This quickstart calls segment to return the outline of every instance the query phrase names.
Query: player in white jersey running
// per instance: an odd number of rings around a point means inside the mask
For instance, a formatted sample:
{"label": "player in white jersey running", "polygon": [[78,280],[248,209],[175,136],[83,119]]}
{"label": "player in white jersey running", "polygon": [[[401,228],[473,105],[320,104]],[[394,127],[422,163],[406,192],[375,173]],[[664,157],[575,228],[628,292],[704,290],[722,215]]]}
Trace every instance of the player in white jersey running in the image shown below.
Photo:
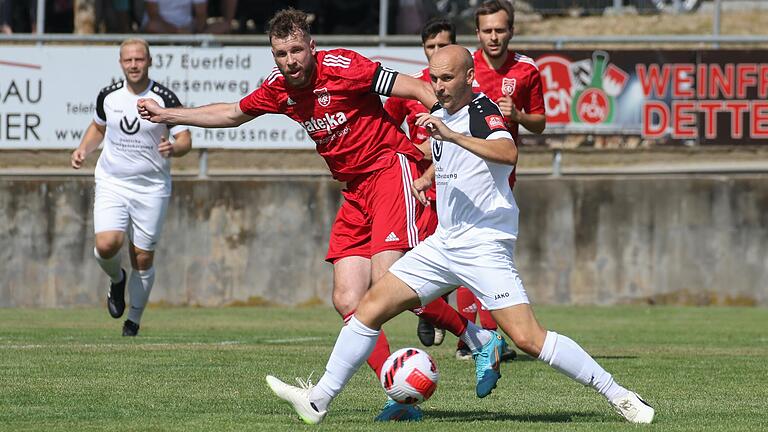
{"label": "player in white jersey running", "polygon": [[[181,157],[191,150],[191,134],[186,126],[171,126],[149,122],[140,118],[136,109],[137,99],[150,98],[167,107],[175,107],[181,105],[173,92],[151,80],[148,76],[151,59],[148,43],[140,39],[127,39],[121,44],[119,62],[126,79],[102,89],[97,98],[96,113],[79,146],[71,155],[71,166],[76,169],[81,168],[88,155],[104,143],[95,171],[94,229],[95,235],[94,256],[112,282],[106,298],[109,314],[116,319],[123,315],[126,306],[124,297],[126,284],[130,298],[130,309],[122,331],[123,336],[136,336],[155,278],[154,253],[162,228],[171,192],[170,157]],[[129,252],[132,269],[129,277],[121,267],[120,253],[127,232],[129,240]]]}
{"label": "player in white jersey running", "polygon": [[[517,149],[497,105],[483,95],[471,93],[474,74],[472,56],[464,47],[452,45],[437,51],[430,60],[430,77],[437,97],[442,107],[432,114],[421,113],[417,124],[430,130],[437,195],[438,228],[435,233],[396,261],[361,301],[349,324],[341,330],[323,375],[316,386],[293,387],[272,376],[267,376],[268,384],[276,395],[290,403],[305,423],[318,423],[322,421],[332,400],[337,396],[372,350],[383,324],[403,311],[423,305],[463,285],[471,289],[518,348],[580,383],[595,388],[627,420],[634,423],[651,423],[655,411],[634,393],[624,388],[573,340],[542,328],[534,315],[514,262],[513,254],[518,228],[518,208],[508,184],[508,178],[517,160]],[[426,204],[425,192],[431,184],[431,178],[422,177],[412,185],[416,197]],[[493,331],[491,340],[475,341],[482,344],[504,343],[500,336]]]}

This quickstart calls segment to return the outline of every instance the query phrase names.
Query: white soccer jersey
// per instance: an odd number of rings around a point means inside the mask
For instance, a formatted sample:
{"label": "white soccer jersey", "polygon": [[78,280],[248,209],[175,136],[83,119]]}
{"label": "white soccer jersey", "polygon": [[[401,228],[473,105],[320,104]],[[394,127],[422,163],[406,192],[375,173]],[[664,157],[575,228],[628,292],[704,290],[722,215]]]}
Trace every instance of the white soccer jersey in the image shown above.
{"label": "white soccer jersey", "polygon": [[123,80],[101,90],[97,99],[94,121],[100,125],[107,125],[102,152],[97,163],[95,174],[96,181],[116,184],[137,192],[155,195],[171,195],[170,161],[159,154],[158,147],[162,137],[168,137],[188,129],[186,126],[172,126],[153,123],[140,118],[137,109],[137,101],[141,98],[152,98],[164,107],[176,107],[181,105],[174,93],[151,80],[148,88],[139,94],[134,94],[126,88]]}
{"label": "white soccer jersey", "polygon": [[[510,189],[508,179],[514,167],[488,161],[454,143],[432,139],[432,148],[437,199],[438,227],[435,234],[444,241],[447,246],[462,246],[488,240],[517,239],[519,210]],[[468,136],[485,139],[511,138],[498,106],[481,93],[474,98],[472,102],[450,116],[445,109],[436,110],[433,115],[441,119],[450,129]]]}

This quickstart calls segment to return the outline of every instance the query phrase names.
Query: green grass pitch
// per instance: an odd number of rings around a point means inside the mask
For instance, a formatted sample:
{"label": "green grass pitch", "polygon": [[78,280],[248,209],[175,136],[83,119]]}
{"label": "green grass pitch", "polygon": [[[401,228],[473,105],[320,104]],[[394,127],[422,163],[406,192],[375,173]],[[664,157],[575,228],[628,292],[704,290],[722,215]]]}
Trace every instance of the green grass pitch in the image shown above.
{"label": "green grass pitch", "polygon": [[[270,373],[289,381],[314,371],[315,380],[322,372],[341,322],[330,308],[149,308],[138,338],[120,337],[121,321],[109,319],[105,309],[77,309],[55,310],[0,309],[0,430],[82,431],[109,430],[132,431],[363,430],[594,431],[638,430],[637,426],[625,424],[600,396],[525,356],[502,366],[503,377],[494,393],[482,400],[475,398],[473,363],[454,360],[455,338],[449,335],[442,346],[428,348],[440,371],[439,389],[423,406],[426,418],[419,424],[375,424],[372,420],[384,402],[384,393],[368,367],[364,366],[333,405],[324,423],[318,427],[305,426],[269,392],[263,377]],[[540,307],[537,315],[546,326],[576,340],[624,385],[640,392],[657,410],[656,423],[642,429],[673,431],[741,431],[768,430],[768,310],[756,308],[688,308],[627,306],[623,307]],[[417,345],[414,316],[406,313],[386,326],[393,349]]]}

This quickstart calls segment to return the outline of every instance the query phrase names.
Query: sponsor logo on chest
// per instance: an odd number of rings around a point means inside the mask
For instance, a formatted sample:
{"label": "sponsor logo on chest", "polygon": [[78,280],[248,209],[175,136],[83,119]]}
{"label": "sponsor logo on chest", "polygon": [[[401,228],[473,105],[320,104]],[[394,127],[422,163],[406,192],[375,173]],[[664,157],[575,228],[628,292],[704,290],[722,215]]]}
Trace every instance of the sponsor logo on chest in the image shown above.
{"label": "sponsor logo on chest", "polygon": [[133,135],[139,132],[140,128],[139,118],[134,116],[133,120],[129,120],[127,116],[123,116],[120,121],[119,125],[122,132],[128,135]]}
{"label": "sponsor logo on chest", "polygon": [[347,118],[344,112],[337,112],[335,113],[325,113],[323,117],[319,118],[311,117],[307,121],[303,121],[301,124],[309,134],[313,134],[322,131],[330,132],[347,122]]}

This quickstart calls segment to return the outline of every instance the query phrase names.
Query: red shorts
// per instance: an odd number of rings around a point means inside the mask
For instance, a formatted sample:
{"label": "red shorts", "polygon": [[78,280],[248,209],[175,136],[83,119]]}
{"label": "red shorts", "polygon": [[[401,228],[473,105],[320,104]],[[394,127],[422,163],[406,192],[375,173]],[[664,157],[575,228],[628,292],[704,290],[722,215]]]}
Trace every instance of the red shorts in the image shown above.
{"label": "red shorts", "polygon": [[332,263],[341,258],[352,256],[370,257],[380,252],[389,250],[406,251],[416,246],[426,235],[424,228],[422,215],[424,208],[410,193],[410,184],[422,174],[414,161],[401,154],[396,154],[392,159],[392,164],[385,168],[359,176],[348,183],[342,193],[345,199],[339,210],[331,230],[329,246],[326,260]]}

